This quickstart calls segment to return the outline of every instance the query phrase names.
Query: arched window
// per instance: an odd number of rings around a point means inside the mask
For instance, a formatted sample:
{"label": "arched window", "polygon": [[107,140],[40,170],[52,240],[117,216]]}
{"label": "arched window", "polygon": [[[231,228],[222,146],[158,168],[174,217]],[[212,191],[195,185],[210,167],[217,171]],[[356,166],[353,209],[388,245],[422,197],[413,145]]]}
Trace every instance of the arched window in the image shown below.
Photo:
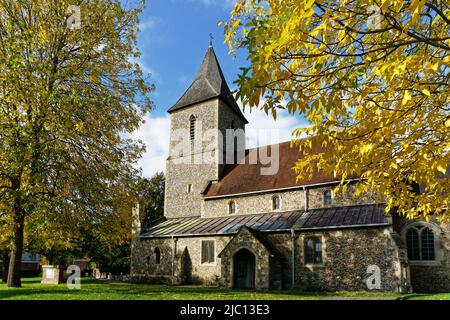
{"label": "arched window", "polygon": [[229,214],[233,214],[236,213],[236,202],[234,201],[230,201],[228,205],[228,208]]}
{"label": "arched window", "polygon": [[305,239],[305,251],[304,249],[305,264],[321,264],[322,262],[322,243],[320,238],[318,237],[309,237]]}
{"label": "arched window", "polygon": [[420,260],[420,253],[419,240],[418,231],[414,228],[412,228],[407,231],[406,239],[407,245],[408,259],[413,260]]}
{"label": "arched window", "polygon": [[272,208],[273,210],[277,210],[281,208],[281,200],[279,196],[274,196],[272,199]]}
{"label": "arched window", "polygon": [[407,230],[406,237],[407,251],[408,255],[408,259],[414,261],[435,261],[435,242],[434,235],[433,231],[429,228],[423,225],[417,225],[411,227]]}
{"label": "arched window", "polygon": [[422,230],[421,235],[421,246],[422,260],[432,261],[435,260],[434,236],[433,232],[429,227],[428,229],[427,227]]}
{"label": "arched window", "polygon": [[159,247],[157,247],[154,249],[155,259],[155,264],[160,264],[161,257],[161,253]]}
{"label": "arched window", "polygon": [[324,205],[327,206],[332,204],[332,194],[331,190],[328,190],[324,192]]}
{"label": "arched window", "polygon": [[189,119],[190,125],[190,139],[191,141],[195,140],[196,121],[196,117],[195,115],[191,115]]}

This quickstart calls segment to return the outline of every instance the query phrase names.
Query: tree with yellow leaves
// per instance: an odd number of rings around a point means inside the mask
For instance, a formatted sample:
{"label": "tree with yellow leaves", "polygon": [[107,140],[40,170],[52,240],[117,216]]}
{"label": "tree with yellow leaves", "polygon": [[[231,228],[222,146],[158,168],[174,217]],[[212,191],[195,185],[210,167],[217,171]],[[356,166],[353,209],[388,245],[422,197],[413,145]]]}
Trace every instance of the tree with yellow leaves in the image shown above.
{"label": "tree with yellow leaves", "polygon": [[[244,69],[237,82],[239,88],[237,94],[249,108],[260,106],[275,117],[279,109],[304,115],[311,125],[306,128],[298,128],[294,133],[298,145],[307,155],[296,163],[295,170],[299,176],[311,174],[312,166],[342,179],[341,186],[345,192],[347,178],[358,176],[363,179],[357,186],[356,195],[372,190],[387,201],[387,210],[395,209],[409,218],[424,217],[434,214],[444,220],[449,220],[450,190],[450,106],[449,102],[450,52],[450,9],[448,1],[432,0],[346,0],[338,1],[304,0],[238,0],[224,28],[227,41],[233,54],[238,49],[247,49],[250,66]],[[326,150],[319,154],[310,154],[311,146],[322,144]],[[312,139],[299,139],[306,134]]]}
{"label": "tree with yellow leaves", "polygon": [[143,113],[152,107],[147,95],[152,88],[133,59],[139,56],[136,44],[139,20],[138,16],[142,9],[143,1],[123,3],[119,0],[74,1],[64,0],[0,0],[0,229],[0,237],[9,240],[11,250],[7,286],[19,288],[21,259],[24,242],[24,231],[28,232],[28,239],[49,240],[40,248],[66,247],[82,226],[96,226],[105,221],[118,221],[114,215],[114,191],[127,189],[123,181],[133,181],[138,173],[134,165],[144,149],[141,144],[126,138],[126,134],[135,130],[140,124]]}

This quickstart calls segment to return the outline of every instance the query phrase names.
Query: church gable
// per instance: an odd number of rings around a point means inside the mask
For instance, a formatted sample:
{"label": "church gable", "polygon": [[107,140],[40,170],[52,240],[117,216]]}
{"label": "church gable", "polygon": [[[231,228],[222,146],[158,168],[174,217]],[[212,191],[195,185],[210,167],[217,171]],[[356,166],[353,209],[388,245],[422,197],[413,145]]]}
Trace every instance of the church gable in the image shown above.
{"label": "church gable", "polygon": [[[243,226],[218,255],[222,262],[221,269],[221,275],[224,285],[231,288],[244,289],[263,289],[275,286],[273,274],[281,274],[283,256],[266,236],[257,230]],[[277,286],[281,286],[281,279],[278,282]]]}
{"label": "church gable", "polygon": [[254,229],[244,226],[242,226],[237,233],[222,251],[218,255],[219,258],[235,255],[233,254],[240,249],[245,248],[251,251],[255,254],[262,255],[270,255],[271,257],[280,256],[280,254],[270,241],[260,232]]}

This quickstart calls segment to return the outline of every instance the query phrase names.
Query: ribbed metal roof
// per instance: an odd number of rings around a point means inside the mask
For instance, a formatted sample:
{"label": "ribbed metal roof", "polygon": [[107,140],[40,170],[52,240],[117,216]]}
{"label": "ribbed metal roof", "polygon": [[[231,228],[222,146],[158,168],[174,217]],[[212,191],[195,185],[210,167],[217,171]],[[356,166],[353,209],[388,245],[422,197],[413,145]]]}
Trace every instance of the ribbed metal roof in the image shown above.
{"label": "ribbed metal roof", "polygon": [[291,229],[299,230],[339,228],[390,225],[390,223],[384,210],[385,205],[365,205],[315,209],[307,211],[306,214],[303,210],[281,213],[269,213],[253,215],[245,215],[210,218],[193,217],[179,218],[172,218],[157,222],[147,230],[141,234],[141,238],[151,238],[177,236],[233,235],[243,226],[262,232],[274,232],[287,231]]}
{"label": "ribbed metal roof", "polygon": [[173,218],[157,223],[141,235],[141,237],[156,237],[179,236],[183,236],[229,234],[235,234],[244,225],[250,228],[260,231],[281,231],[290,229],[293,225],[302,215],[304,211],[296,211],[287,213],[275,213],[252,215],[245,215],[224,217],[212,218],[188,217],[184,218]]}
{"label": "ribbed metal roof", "polygon": [[351,206],[328,208],[315,209],[308,212],[303,218],[303,222],[300,227],[300,229],[315,229],[330,228],[377,225],[389,225],[388,217],[385,212],[385,205],[357,205],[355,206]]}

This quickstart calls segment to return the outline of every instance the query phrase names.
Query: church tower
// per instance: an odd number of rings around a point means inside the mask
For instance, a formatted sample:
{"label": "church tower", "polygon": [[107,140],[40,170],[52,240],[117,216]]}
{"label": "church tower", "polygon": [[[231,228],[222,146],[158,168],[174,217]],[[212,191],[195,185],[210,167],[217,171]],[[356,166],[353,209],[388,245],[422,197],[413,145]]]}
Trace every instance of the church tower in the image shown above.
{"label": "church tower", "polygon": [[[211,182],[220,180],[225,168],[226,163],[230,163],[227,159],[236,159],[235,153],[240,154],[245,150],[245,126],[248,122],[245,118],[230,91],[223,74],[212,46],[210,45],[195,79],[178,101],[168,110],[171,120],[169,154],[166,165],[165,214],[166,218],[200,216],[202,212],[203,192]],[[234,132],[235,137],[230,139],[230,132]],[[240,135],[239,139],[235,138]]]}

